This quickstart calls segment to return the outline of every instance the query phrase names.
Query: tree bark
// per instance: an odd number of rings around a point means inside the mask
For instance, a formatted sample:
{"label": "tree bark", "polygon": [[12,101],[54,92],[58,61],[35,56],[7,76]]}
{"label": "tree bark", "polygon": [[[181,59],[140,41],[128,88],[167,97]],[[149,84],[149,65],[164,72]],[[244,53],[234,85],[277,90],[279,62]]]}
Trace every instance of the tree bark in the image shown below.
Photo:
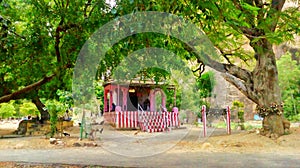
{"label": "tree bark", "polygon": [[40,101],[39,97],[36,97],[32,99],[32,101],[36,106],[41,114],[41,118],[40,121],[43,122],[50,119],[50,116],[47,109],[46,109],[44,104]]}
{"label": "tree bark", "polygon": [[284,134],[286,125],[284,125],[285,121],[283,115],[283,109],[281,105],[282,104],[281,99],[281,94],[278,82],[278,74],[275,55],[272,48],[272,44],[266,40],[262,39],[255,43],[251,44],[255,51],[257,56],[256,66],[253,71],[253,88],[257,96],[257,109],[259,114],[264,118],[262,123],[263,127],[261,133],[266,136],[275,138]]}
{"label": "tree bark", "polygon": [[37,82],[29,85],[19,90],[7,95],[5,95],[1,97],[0,98],[0,103],[9,102],[10,100],[14,100],[18,99],[25,98],[25,95],[30,92],[37,89],[38,88],[44,84],[50,81],[54,78],[55,74],[50,75],[52,76],[46,77],[45,77]]}

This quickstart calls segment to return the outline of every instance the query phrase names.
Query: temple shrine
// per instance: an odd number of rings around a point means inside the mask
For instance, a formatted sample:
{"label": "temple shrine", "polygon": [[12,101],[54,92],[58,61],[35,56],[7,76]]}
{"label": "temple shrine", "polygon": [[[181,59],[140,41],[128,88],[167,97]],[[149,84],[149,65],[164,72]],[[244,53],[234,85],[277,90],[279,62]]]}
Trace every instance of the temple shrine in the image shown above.
{"label": "temple shrine", "polygon": [[124,84],[123,82],[122,84],[112,81],[104,83],[104,117],[107,122],[119,129],[141,129],[142,131],[153,132],[159,132],[164,131],[172,127],[179,127],[178,108],[174,106],[170,112],[166,109],[166,101],[167,97],[162,88],[170,89],[174,89],[174,101],[176,100],[175,91],[175,87],[172,85],[166,85],[150,82],[152,81],[133,81],[129,83]]}

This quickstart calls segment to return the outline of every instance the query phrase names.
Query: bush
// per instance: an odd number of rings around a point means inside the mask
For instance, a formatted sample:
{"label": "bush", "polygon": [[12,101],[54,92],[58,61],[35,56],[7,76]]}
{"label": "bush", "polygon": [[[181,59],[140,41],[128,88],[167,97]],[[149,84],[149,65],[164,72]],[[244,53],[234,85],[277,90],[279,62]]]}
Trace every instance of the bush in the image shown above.
{"label": "bush", "polygon": [[241,123],[244,123],[245,121],[244,116],[244,112],[245,111],[241,110],[239,111],[238,112],[238,118]]}
{"label": "bush", "polygon": [[8,102],[10,103],[1,103],[0,106],[0,118],[5,119],[11,117],[13,117],[16,113],[14,106],[13,107],[12,102]]}
{"label": "bush", "polygon": [[300,120],[300,114],[296,114],[298,115],[290,116],[288,118],[289,120],[295,122],[299,122]]}
{"label": "bush", "polygon": [[61,114],[64,114],[67,108],[68,107],[66,107],[61,103],[55,100],[49,100],[46,102],[46,106],[50,115],[51,130],[50,135],[52,138],[55,134],[57,129],[56,126],[58,120],[58,116]]}

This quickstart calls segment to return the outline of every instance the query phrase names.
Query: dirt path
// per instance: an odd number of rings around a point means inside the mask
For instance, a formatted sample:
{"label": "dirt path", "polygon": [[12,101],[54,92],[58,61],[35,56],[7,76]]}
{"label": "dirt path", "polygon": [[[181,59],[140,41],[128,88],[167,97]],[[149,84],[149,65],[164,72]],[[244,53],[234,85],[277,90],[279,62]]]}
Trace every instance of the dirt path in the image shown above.
{"label": "dirt path", "polygon": [[[275,140],[258,135],[253,131],[236,132],[232,135],[226,135],[225,130],[211,129],[208,130],[208,138],[202,137],[202,128],[186,126],[186,129],[172,130],[171,132],[152,134],[135,131],[116,131],[110,128],[105,128],[101,138],[95,141],[90,141],[86,139],[79,141],[78,137],[79,133],[79,128],[75,127],[68,129],[72,136],[62,138],[62,144],[56,145],[49,144],[49,140],[44,137],[34,137],[12,138],[0,139],[0,162],[5,161],[38,163],[42,163],[52,167],[59,163],[61,168],[69,164],[75,167],[84,167],[83,165],[121,166],[140,167],[228,167],[244,167],[245,163],[247,167],[287,167],[299,167],[300,163],[300,127],[291,128],[291,134],[283,136]],[[83,144],[90,144],[92,143],[98,146],[89,147]],[[74,147],[75,143],[80,144],[82,147]]]}
{"label": "dirt path", "polygon": [[163,153],[158,155],[139,158],[123,157],[125,156],[116,155],[101,149],[102,148],[90,148],[78,149],[71,148],[73,149],[63,149],[41,150],[33,150],[29,149],[25,150],[10,150],[0,151],[0,161],[12,161],[36,163],[52,164],[55,163],[63,164],[90,165],[113,166],[122,167],[257,167],[299,167],[300,163],[300,155],[294,154],[288,154],[290,155],[274,153],[254,154],[223,153],[199,152],[179,152],[181,153],[171,152]]}

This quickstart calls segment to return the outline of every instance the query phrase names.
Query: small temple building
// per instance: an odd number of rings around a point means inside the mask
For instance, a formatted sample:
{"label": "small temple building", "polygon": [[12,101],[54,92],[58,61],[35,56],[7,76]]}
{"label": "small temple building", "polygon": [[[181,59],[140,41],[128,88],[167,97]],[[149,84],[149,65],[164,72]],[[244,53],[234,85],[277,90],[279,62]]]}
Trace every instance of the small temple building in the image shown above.
{"label": "small temple building", "polygon": [[160,132],[165,130],[171,127],[179,127],[178,108],[174,106],[169,113],[166,107],[166,102],[167,98],[162,88],[170,89],[174,89],[174,101],[176,100],[175,89],[174,85],[169,85],[154,83],[151,81],[132,81],[129,83],[120,83],[113,81],[109,81],[104,84],[104,113],[103,113],[105,120],[115,127],[120,129],[124,128],[131,129],[142,129],[143,131],[154,132]]}

